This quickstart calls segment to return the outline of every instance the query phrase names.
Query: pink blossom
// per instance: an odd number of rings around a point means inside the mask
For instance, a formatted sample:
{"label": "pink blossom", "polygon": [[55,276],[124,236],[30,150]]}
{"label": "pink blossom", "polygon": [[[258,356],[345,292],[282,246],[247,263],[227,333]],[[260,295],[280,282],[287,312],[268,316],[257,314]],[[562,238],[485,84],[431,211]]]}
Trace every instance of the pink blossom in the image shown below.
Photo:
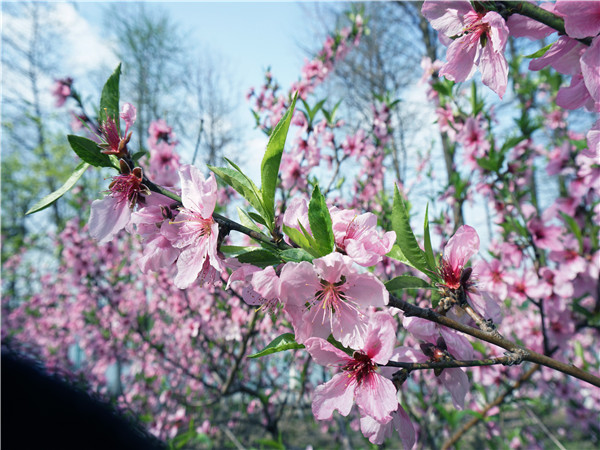
{"label": "pink blossom", "polygon": [[396,235],[393,231],[387,232],[382,235],[377,231],[377,217],[371,213],[365,213],[358,216],[354,210],[340,210],[333,206],[330,210],[336,247],[349,256],[358,264],[367,267],[377,264],[391,249],[396,239]]}
{"label": "pink blossom", "polygon": [[440,287],[450,291],[446,294],[460,298],[463,294],[467,302],[481,314],[497,322],[501,319],[501,312],[497,301],[488,293],[477,288],[471,268],[465,268],[466,264],[471,257],[479,251],[479,238],[476,231],[468,225],[462,225],[450,239],[444,248],[440,271],[443,282]]}
{"label": "pink blossom", "polygon": [[[556,32],[556,30],[538,21],[519,14],[511,14],[506,23],[510,31],[510,35],[514,37],[524,37],[533,40],[539,40],[544,38],[551,34]],[[554,9],[554,3],[541,3],[540,7],[552,13]]]}
{"label": "pink blossom", "polygon": [[69,96],[71,96],[71,86],[73,82],[73,78],[56,79],[52,90],[52,94],[55,98],[55,106],[59,107],[63,106]]}
{"label": "pink blossom", "polygon": [[132,214],[130,223],[141,237],[144,241],[143,252],[143,256],[138,259],[138,264],[143,272],[153,271],[156,272],[162,267],[168,267],[175,262],[179,254],[179,249],[174,248],[169,240],[161,234],[161,228],[166,218],[165,211],[171,212],[158,203],[156,197],[161,198],[165,205],[169,200],[159,194],[155,194],[150,197],[154,204],[149,204]]}
{"label": "pink blossom", "polygon": [[142,169],[138,167],[131,170],[125,162],[121,159],[121,174],[114,177],[109,186],[108,194],[101,200],[95,200],[92,203],[89,224],[90,234],[102,244],[109,241],[121,230],[129,223],[132,210],[138,203],[143,198],[142,195],[149,195],[150,191],[143,183],[143,178]]}
{"label": "pink blossom", "polygon": [[290,314],[295,333],[296,340],[301,343],[312,336],[326,338],[331,334],[345,346],[352,348],[361,348],[366,338],[368,319],[365,313],[369,306],[382,307],[388,303],[388,293],[381,281],[370,273],[358,273],[349,257],[336,252],[314,260],[312,264],[307,262],[287,263],[281,271],[281,294],[285,301],[285,310]]}
{"label": "pink blossom", "polygon": [[129,130],[135,122],[137,116],[136,109],[133,105],[129,103],[125,103],[121,111],[120,116],[125,122],[126,128],[124,135],[127,136]]}
{"label": "pink blossom", "polygon": [[[422,363],[429,361],[442,361],[446,359],[452,359],[456,357],[461,360],[467,360],[472,358],[473,352],[472,347],[469,351],[465,345],[466,352],[461,354],[453,353],[449,344],[445,340],[447,337],[458,336],[462,339],[467,340],[463,337],[451,330],[448,330],[443,337],[439,337],[435,343],[430,343],[420,344],[421,352],[409,347],[403,346],[398,347],[394,350],[394,354],[391,359],[395,361],[402,361]],[[465,398],[470,388],[470,383],[467,375],[461,368],[447,368],[442,370],[438,377],[438,379],[450,393],[455,408],[460,410],[464,409]],[[446,327],[440,327],[441,331]],[[414,324],[420,323],[417,320]]]}
{"label": "pink blossom", "polygon": [[562,234],[562,229],[558,226],[547,225],[539,218],[535,217],[527,222],[527,229],[531,232],[535,245],[541,249],[560,251],[564,249],[564,247],[559,239]]}
{"label": "pink blossom", "polygon": [[315,389],[312,408],[314,416],[319,420],[326,420],[331,419],[334,410],[347,417],[355,400],[361,412],[380,423],[388,423],[392,418],[391,413],[397,410],[398,404],[396,397],[396,389],[392,381],[378,373],[377,365],[383,365],[387,363],[392,355],[396,338],[396,323],[394,318],[386,312],[375,313],[369,324],[364,345],[359,346],[360,351],[356,351],[352,357],[335,347],[324,339],[316,337],[309,338],[305,343],[306,348],[316,362],[321,365],[339,365],[343,371],[334,376],[331,380]]}
{"label": "pink blossom", "polygon": [[405,410],[398,404],[398,410],[391,412],[392,420],[384,424],[378,422],[368,415],[361,413],[360,426],[362,434],[368,438],[371,443],[381,445],[387,437],[392,437],[394,428],[397,431],[404,449],[408,450],[412,449],[416,441],[416,436],[413,424]]}
{"label": "pink blossom", "polygon": [[[504,51],[509,32],[503,18],[497,12],[488,12],[484,15],[475,12],[468,1],[439,2],[428,0],[423,3],[422,13],[430,22],[432,26],[441,34],[440,38],[444,44],[449,43],[447,54],[447,63],[440,69],[440,75],[457,82],[462,82],[472,77],[477,66],[481,70],[483,84],[488,86],[502,98],[506,89],[508,73],[508,65],[504,56]],[[450,43],[450,37],[459,36]]]}
{"label": "pink blossom", "polygon": [[591,36],[597,36],[600,32],[600,1],[587,1],[583,2],[570,0],[557,0],[555,6],[554,11],[563,17],[565,22],[565,29],[568,35],[573,38],[583,38]]}
{"label": "pink blossom", "polygon": [[173,221],[163,227],[163,235],[170,240],[173,246],[182,250],[177,261],[177,274],[174,280],[174,285],[181,289],[185,289],[191,285],[199,275],[204,282],[214,281],[218,272],[224,271],[224,266],[217,252],[218,226],[212,216],[216,204],[217,188],[216,181],[212,173],[206,181],[201,173],[195,166],[185,165],[180,168],[179,173],[182,190],[182,199],[183,207]]}

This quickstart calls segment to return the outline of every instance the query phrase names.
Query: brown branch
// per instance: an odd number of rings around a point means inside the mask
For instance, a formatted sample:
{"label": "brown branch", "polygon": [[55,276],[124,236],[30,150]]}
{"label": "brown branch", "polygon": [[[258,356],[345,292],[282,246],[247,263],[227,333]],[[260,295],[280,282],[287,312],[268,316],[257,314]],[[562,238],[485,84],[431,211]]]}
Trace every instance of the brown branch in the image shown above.
{"label": "brown branch", "polygon": [[390,297],[389,306],[403,310],[406,316],[416,316],[448,327],[503,348],[513,353],[520,354],[523,360],[533,362],[559,371],[566,374],[587,382],[597,387],[600,387],[600,378],[590,373],[584,371],[572,365],[566,364],[521,346],[503,337],[497,333],[488,333],[473,327],[460,323],[445,316],[439,314],[432,310],[421,308],[391,295]]}
{"label": "brown branch", "polygon": [[390,361],[383,366],[392,367],[397,367],[405,369],[409,371],[417,370],[438,369],[466,367],[488,366],[503,364],[504,365],[511,365],[517,362],[513,356],[506,356],[502,357],[498,357],[478,360],[454,360],[430,362],[421,363],[405,362]]}

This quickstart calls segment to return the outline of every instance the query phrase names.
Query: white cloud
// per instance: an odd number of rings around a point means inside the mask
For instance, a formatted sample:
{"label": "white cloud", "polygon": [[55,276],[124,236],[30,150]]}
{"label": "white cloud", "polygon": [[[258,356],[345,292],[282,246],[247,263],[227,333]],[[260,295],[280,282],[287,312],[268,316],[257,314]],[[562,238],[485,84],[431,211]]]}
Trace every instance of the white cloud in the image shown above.
{"label": "white cloud", "polygon": [[48,19],[66,31],[63,36],[67,60],[64,64],[70,69],[70,73],[77,77],[82,76],[88,72],[105,66],[114,67],[118,64],[118,60],[112,51],[109,43],[107,39],[103,39],[99,34],[99,30],[84,19],[72,4],[68,3],[57,3],[48,18]]}

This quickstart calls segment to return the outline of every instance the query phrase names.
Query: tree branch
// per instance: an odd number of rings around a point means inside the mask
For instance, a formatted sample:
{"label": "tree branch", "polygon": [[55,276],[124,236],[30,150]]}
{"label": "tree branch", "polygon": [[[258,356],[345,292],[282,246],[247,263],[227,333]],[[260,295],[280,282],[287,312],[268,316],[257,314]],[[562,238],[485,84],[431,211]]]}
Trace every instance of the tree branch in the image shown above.
{"label": "tree branch", "polygon": [[505,349],[513,353],[521,354],[523,360],[533,362],[557,370],[566,374],[587,382],[597,387],[600,387],[600,378],[571,365],[563,363],[547,356],[542,355],[524,347],[520,346],[496,333],[489,333],[461,323],[439,314],[432,310],[421,308],[398,298],[394,296],[390,296],[389,306],[398,308],[405,312],[405,316],[416,316],[448,327],[472,336]]}

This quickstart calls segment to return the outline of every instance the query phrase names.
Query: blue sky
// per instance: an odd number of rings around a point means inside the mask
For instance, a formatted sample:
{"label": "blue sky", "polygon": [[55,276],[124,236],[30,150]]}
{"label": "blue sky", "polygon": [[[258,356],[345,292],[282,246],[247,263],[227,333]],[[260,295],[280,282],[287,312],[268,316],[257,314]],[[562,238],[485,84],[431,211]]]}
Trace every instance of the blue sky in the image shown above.
{"label": "blue sky", "polygon": [[[188,44],[193,48],[205,48],[221,56],[234,67],[235,72],[234,77],[239,80],[244,90],[261,82],[264,69],[271,65],[274,74],[283,86],[287,86],[298,77],[305,57],[299,47],[298,42],[315,46],[314,39],[306,31],[305,16],[301,6],[293,2],[147,2],[147,8],[166,12],[176,24],[180,25],[188,40]],[[103,13],[106,3],[81,3],[77,4],[77,10],[89,23],[101,32]]]}

